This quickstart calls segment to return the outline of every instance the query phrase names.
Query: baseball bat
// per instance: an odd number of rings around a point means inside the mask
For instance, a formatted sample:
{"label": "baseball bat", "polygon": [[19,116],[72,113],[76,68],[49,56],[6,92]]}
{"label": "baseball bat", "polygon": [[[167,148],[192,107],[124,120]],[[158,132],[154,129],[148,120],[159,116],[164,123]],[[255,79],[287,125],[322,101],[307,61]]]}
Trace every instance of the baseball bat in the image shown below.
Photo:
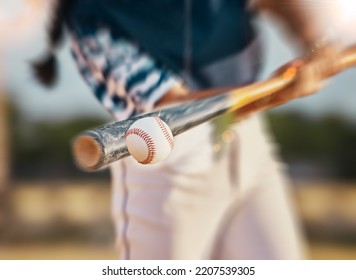
{"label": "baseball bat", "polygon": [[[279,75],[266,80],[242,87],[211,97],[169,107],[146,114],[139,115],[122,121],[115,122],[85,131],[75,138],[73,142],[72,149],[74,158],[78,166],[85,171],[94,171],[129,155],[125,140],[125,134],[131,124],[140,118],[159,115],[162,120],[168,124],[174,136],[205,122],[213,119],[225,113],[233,112],[251,103],[267,97],[285,88],[295,81],[298,73],[297,68],[291,67]],[[348,49],[342,53],[337,69],[331,69],[325,78],[332,76],[350,67],[356,65],[356,46]]]}

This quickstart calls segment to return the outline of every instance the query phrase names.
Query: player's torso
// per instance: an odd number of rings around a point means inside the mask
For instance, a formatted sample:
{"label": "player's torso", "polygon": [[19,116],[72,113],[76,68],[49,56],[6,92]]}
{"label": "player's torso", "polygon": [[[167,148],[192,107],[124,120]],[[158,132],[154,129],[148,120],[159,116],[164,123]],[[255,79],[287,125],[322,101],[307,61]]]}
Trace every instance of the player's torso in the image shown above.
{"label": "player's torso", "polygon": [[246,0],[133,0],[76,0],[71,17],[72,22],[81,26],[87,32],[91,32],[99,26],[107,26],[115,37],[128,37],[136,41],[157,60],[179,72],[189,66],[194,73],[194,68],[199,68],[237,53],[247,46],[255,36],[251,22],[252,15],[246,11]]}

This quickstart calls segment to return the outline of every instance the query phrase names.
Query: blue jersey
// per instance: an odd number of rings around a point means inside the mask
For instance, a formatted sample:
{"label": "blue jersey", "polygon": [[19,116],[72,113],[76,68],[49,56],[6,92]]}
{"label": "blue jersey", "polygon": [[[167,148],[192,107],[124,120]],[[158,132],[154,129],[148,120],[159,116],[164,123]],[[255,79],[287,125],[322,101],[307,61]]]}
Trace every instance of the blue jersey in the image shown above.
{"label": "blue jersey", "polygon": [[100,26],[107,26],[115,38],[127,38],[136,42],[156,60],[178,73],[188,66],[194,73],[194,70],[237,53],[247,46],[255,36],[251,20],[252,16],[246,7],[246,0],[99,0],[75,0],[69,20],[70,27],[80,30],[82,34],[91,34]]}
{"label": "blue jersey", "polygon": [[[161,97],[174,85],[181,82],[181,78],[187,71],[200,87],[210,87],[215,85],[209,73],[210,66],[236,56],[249,45],[255,36],[251,21],[252,15],[246,10],[246,0],[84,0],[73,0],[67,23],[72,35],[72,51],[83,76],[101,103],[119,120],[146,111],[150,111]],[[233,77],[228,83],[238,83],[238,79]],[[223,63],[225,68],[231,66]],[[220,81],[229,80],[223,77]],[[232,58],[232,64],[236,64]]]}

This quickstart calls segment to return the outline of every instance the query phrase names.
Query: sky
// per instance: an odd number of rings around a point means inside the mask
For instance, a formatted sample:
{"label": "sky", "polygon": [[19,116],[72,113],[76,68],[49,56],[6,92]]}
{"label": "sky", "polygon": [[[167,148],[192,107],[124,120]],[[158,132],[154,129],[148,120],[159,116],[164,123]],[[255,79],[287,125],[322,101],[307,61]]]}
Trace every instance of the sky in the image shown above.
{"label": "sky", "polygon": [[[5,87],[10,99],[18,106],[21,116],[29,120],[38,121],[46,120],[51,121],[68,119],[78,116],[89,116],[100,117],[109,119],[109,116],[92,95],[89,89],[83,82],[69,53],[68,41],[66,42],[60,52],[59,58],[60,62],[60,80],[54,89],[46,89],[37,84],[29,70],[29,62],[33,60],[43,52],[45,47],[44,17],[39,22],[28,28],[21,38],[13,41],[17,43],[10,45],[5,43],[4,36],[0,37],[0,53],[3,57],[2,69]],[[313,117],[320,117],[330,114],[338,114],[352,121],[356,121],[356,93],[356,70],[353,69],[345,72],[329,81],[325,89],[317,95],[293,101],[274,110],[277,111],[298,111]],[[280,27],[265,16],[257,22],[263,44],[264,58],[261,79],[267,78],[279,67],[297,56],[292,42],[281,35]]]}

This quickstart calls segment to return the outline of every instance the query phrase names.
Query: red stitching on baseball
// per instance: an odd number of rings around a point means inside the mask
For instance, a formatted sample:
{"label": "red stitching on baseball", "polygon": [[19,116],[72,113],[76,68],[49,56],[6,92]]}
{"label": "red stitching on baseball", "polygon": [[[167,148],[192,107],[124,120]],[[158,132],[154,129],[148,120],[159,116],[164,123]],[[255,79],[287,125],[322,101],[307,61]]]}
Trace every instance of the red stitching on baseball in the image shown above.
{"label": "red stitching on baseball", "polygon": [[138,128],[132,128],[134,129],[129,129],[126,133],[125,138],[129,136],[130,135],[136,135],[143,139],[146,144],[148,148],[148,155],[146,159],[142,161],[140,161],[140,163],[145,164],[151,163],[156,153],[156,150],[153,139],[150,137],[148,133]]}
{"label": "red stitching on baseball", "polygon": [[172,149],[174,145],[174,143],[173,139],[163,122],[157,115],[155,118],[163,132],[165,137],[169,144]]}

